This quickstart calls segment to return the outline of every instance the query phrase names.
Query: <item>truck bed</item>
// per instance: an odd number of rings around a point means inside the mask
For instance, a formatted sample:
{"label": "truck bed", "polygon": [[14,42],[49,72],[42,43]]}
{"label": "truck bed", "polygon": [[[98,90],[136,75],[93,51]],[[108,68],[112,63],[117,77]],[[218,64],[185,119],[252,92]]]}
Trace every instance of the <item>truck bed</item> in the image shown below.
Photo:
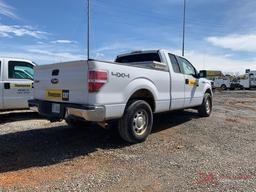
{"label": "truck bed", "polygon": [[[106,108],[106,114],[107,118],[122,116],[126,103],[133,92],[134,93],[138,89],[146,89],[154,93],[154,96],[157,103],[156,111],[160,112],[169,110],[170,104],[170,75],[166,67],[158,63],[149,63],[149,65],[143,64],[144,65],[134,64],[127,64],[92,60],[88,61],[84,60],[85,61],[77,61],[45,65],[36,67],[35,74],[34,94],[36,99],[41,100],[55,102],[94,105],[104,105]],[[108,75],[107,82],[99,92],[90,93],[88,89],[88,73],[92,70],[100,70],[107,71]],[[57,70],[60,73],[54,75]],[[57,83],[53,81],[58,81]]]}

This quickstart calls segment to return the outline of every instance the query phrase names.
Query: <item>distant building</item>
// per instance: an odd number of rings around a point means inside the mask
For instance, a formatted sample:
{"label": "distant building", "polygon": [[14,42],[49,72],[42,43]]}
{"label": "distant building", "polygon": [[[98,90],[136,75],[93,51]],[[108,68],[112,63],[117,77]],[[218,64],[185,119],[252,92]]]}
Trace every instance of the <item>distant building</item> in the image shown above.
{"label": "distant building", "polygon": [[207,79],[212,80],[216,79],[217,78],[223,78],[224,77],[224,73],[223,75],[222,71],[207,70],[203,70],[202,72],[204,73]]}

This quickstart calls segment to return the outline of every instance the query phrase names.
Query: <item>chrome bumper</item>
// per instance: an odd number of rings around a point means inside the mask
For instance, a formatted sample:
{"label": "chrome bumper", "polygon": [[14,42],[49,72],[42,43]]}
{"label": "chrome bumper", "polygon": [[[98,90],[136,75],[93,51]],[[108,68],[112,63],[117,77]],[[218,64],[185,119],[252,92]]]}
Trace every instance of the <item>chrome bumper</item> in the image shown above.
{"label": "chrome bumper", "polygon": [[73,116],[82,118],[86,120],[86,121],[101,122],[105,120],[105,108],[101,106],[95,106],[95,108],[94,109],[86,110],[69,107],[66,109],[67,113],[67,115],[71,115]]}
{"label": "chrome bumper", "polygon": [[[66,115],[71,115],[77,117],[82,118],[87,121],[98,122],[103,122],[105,119],[106,111],[104,106],[100,106],[84,105],[80,104],[64,103],[55,102],[40,100],[29,100],[29,105],[32,109],[37,111],[48,119],[52,121],[54,121],[64,119],[68,116]],[[60,104],[60,113],[53,113],[52,110],[52,104]]]}

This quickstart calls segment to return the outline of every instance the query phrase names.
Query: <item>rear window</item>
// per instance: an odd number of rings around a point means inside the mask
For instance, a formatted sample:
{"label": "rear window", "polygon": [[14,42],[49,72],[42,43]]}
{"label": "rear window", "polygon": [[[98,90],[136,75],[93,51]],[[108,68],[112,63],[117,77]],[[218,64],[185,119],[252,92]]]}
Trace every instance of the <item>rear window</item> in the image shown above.
{"label": "rear window", "polygon": [[120,57],[119,56],[116,60],[116,62],[121,63],[128,63],[145,62],[152,61],[161,62],[160,58],[158,53],[147,53],[143,54],[137,54],[131,55]]}

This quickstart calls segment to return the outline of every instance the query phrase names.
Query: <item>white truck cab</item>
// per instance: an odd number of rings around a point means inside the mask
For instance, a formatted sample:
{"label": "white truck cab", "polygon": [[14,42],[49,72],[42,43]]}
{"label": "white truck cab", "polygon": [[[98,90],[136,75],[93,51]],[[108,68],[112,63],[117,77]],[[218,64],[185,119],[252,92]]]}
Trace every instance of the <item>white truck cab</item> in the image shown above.
{"label": "white truck cab", "polygon": [[24,109],[28,108],[28,100],[33,99],[32,86],[34,73],[34,69],[35,64],[31,61],[23,59],[9,58],[0,58],[0,110]]}
{"label": "white truck cab", "polygon": [[200,75],[192,64],[186,59],[176,55],[166,50],[160,50],[140,51],[119,55],[114,62],[92,60],[86,61],[79,61],[40,66],[35,67],[34,96],[34,100],[28,101],[32,105],[36,105],[40,113],[50,120],[55,120],[66,119],[66,122],[73,127],[81,126],[85,127],[91,122],[96,122],[104,124],[112,120],[119,119],[119,132],[121,137],[125,140],[131,143],[142,142],[147,138],[151,131],[153,123],[153,113],[157,113],[189,108],[196,108],[201,116],[208,117],[212,111],[212,91],[211,82]]}

